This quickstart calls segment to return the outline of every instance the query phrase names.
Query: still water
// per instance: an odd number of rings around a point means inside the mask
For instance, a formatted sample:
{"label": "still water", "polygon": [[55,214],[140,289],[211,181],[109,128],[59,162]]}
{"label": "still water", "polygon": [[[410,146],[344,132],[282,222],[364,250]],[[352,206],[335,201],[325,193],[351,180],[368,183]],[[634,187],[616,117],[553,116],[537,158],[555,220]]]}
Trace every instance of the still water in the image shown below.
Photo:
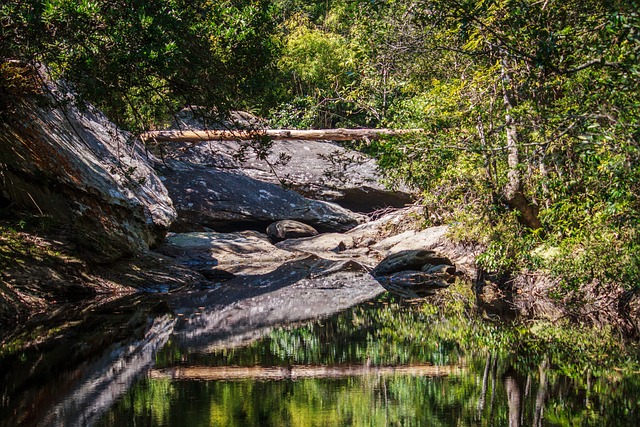
{"label": "still water", "polygon": [[[447,315],[431,304],[399,304],[383,296],[320,318],[281,325],[256,324],[234,329],[242,333],[215,333],[204,309],[184,314],[158,296],[157,302],[138,296],[98,307],[71,311],[24,336],[24,341],[5,346],[0,364],[1,377],[0,426],[269,426],[439,426],[640,425],[640,374],[627,366],[638,366],[633,360],[622,368],[606,362],[616,343],[601,346],[570,335],[563,343],[542,331],[519,332],[519,326],[500,325],[460,312]],[[234,324],[232,311],[214,323],[220,328]],[[234,303],[232,309],[240,313],[244,308]],[[535,332],[536,340],[523,337]],[[37,334],[40,344],[32,345]]]}

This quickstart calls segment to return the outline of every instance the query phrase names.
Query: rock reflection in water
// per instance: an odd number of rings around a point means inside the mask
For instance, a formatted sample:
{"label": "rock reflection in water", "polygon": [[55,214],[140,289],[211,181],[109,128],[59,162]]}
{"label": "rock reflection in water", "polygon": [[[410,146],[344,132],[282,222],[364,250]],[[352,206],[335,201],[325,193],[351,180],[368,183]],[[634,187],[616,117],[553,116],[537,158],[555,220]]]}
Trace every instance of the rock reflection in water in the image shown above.
{"label": "rock reflection in water", "polygon": [[44,319],[36,331],[48,326],[55,335],[26,347],[22,351],[3,357],[0,362],[2,368],[2,405],[0,409],[0,426],[78,426],[91,425],[112,405],[115,400],[129,389],[134,381],[147,372],[154,364],[156,352],[164,346],[173,330],[175,320],[172,315],[157,313],[158,297],[151,297],[144,300],[135,295],[97,307],[68,307],[65,318]]}
{"label": "rock reflection in water", "polygon": [[[156,354],[171,338],[190,351],[243,344],[259,338],[274,326],[328,315],[379,295],[384,290],[358,265],[323,260],[313,256],[289,263],[266,275],[244,276],[234,279],[218,289],[163,296],[140,295],[120,300],[94,309],[70,310],[65,318],[43,320],[54,330],[54,322],[59,321],[65,331],[38,346],[25,346],[26,361],[21,361],[18,352],[4,358],[1,366],[20,365],[34,375],[3,372],[2,401],[0,408],[0,427],[31,426],[91,425],[138,379],[145,376],[155,363]],[[171,313],[159,314],[155,304],[164,312],[170,308],[167,304],[167,300],[173,309]],[[100,331],[106,331],[103,338]]]}
{"label": "rock reflection in water", "polygon": [[139,295],[66,319],[66,327],[50,327],[67,338],[60,340],[53,331],[51,339],[1,358],[0,426],[198,426],[221,425],[235,426],[454,425],[638,425],[640,379],[632,375],[590,377],[570,377],[553,366],[548,355],[524,355],[498,349],[480,350],[469,337],[499,337],[500,326],[461,318],[448,318],[426,306],[393,304],[385,297],[344,310],[350,303],[369,299],[380,292],[380,286],[356,263],[321,260],[313,256],[281,267],[267,276],[238,277],[219,289],[164,296]]}
{"label": "rock reflection in water", "polygon": [[79,378],[69,393],[46,414],[41,425],[62,426],[86,426],[93,425],[100,415],[112,405],[115,400],[128,390],[134,381],[146,373],[154,364],[156,352],[164,346],[173,330],[175,321],[171,316],[163,315],[152,320],[148,330],[142,339],[124,344],[117,345],[105,352],[102,357],[79,372]]}
{"label": "rock reflection in water", "polygon": [[313,255],[304,259],[287,263],[265,275],[240,276],[227,282],[220,290],[195,292],[171,298],[170,304],[179,317],[174,335],[180,345],[193,351],[203,351],[215,348],[240,346],[256,339],[265,334],[274,326],[327,316],[380,295],[385,290],[368,273],[364,268],[354,263],[323,260]]}

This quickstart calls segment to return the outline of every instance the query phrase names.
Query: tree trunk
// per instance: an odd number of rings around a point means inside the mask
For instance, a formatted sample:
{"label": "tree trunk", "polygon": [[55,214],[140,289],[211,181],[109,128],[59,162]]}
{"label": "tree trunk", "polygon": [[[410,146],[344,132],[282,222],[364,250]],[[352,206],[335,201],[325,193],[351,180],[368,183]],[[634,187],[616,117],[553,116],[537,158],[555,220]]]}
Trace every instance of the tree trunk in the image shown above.
{"label": "tree trunk", "polygon": [[503,98],[506,110],[505,118],[507,159],[508,170],[507,183],[503,191],[503,195],[507,204],[519,213],[518,218],[521,224],[534,230],[542,227],[541,223],[538,217],[538,207],[527,199],[522,190],[522,185],[519,167],[520,162],[518,144],[518,135],[516,123],[511,115],[511,112],[515,106],[515,101],[510,90],[511,80],[507,67],[506,60],[503,58],[502,68]]}
{"label": "tree trunk", "polygon": [[251,140],[263,138],[268,138],[278,140],[331,140],[336,141],[359,140],[371,140],[378,139],[384,136],[395,136],[423,131],[419,129],[394,130],[386,129],[329,129],[307,130],[286,130],[268,129],[266,130],[225,130],[191,131],[177,131],[173,130],[163,131],[151,131],[143,133],[141,137],[144,141],[167,142],[196,142],[212,140]]}

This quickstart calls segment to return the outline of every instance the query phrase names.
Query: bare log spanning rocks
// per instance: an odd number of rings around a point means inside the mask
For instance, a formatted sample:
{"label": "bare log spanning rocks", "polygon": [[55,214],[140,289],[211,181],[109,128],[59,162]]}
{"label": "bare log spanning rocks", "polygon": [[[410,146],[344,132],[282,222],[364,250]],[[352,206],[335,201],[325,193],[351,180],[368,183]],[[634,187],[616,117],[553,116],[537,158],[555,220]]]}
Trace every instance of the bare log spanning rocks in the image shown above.
{"label": "bare log spanning rocks", "polygon": [[[416,197],[408,187],[398,184],[391,189],[378,169],[375,159],[361,152],[347,148],[335,141],[319,140],[288,139],[292,135],[302,132],[315,137],[328,135],[322,131],[268,131],[273,136],[264,138],[266,125],[262,120],[246,112],[235,111],[225,118],[203,108],[190,106],[177,113],[171,131],[187,137],[186,130],[201,132],[196,134],[204,138],[225,136],[232,139],[162,141],[157,140],[158,144],[147,144],[150,150],[157,152],[166,160],[174,160],[203,166],[223,172],[230,172],[243,175],[261,181],[283,186],[311,199],[333,202],[356,212],[371,212],[388,207],[403,207],[412,203]],[[274,139],[274,135],[282,136],[286,133],[287,139]],[[349,133],[368,131],[359,129],[345,131]],[[373,129],[373,132],[383,133],[386,131]],[[252,135],[249,140],[241,139]],[[334,133],[341,130],[328,130]]]}
{"label": "bare log spanning rocks", "polygon": [[277,140],[320,140],[341,141],[364,140],[373,140],[388,136],[396,136],[421,132],[421,129],[403,129],[399,130],[383,129],[341,129],[294,130],[284,129],[238,130],[199,130],[195,131],[177,130],[149,131],[140,135],[143,140],[149,142],[190,142],[194,143],[203,141],[224,140],[252,140],[266,138]]}

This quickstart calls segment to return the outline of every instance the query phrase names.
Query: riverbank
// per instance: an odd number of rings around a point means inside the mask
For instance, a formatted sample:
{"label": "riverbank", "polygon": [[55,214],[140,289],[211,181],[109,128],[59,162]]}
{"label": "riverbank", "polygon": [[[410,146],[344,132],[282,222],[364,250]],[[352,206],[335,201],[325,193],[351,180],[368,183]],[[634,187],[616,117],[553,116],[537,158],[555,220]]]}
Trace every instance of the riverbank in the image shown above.
{"label": "riverbank", "polygon": [[[628,337],[639,334],[640,296],[600,280],[569,291],[547,271],[518,271],[506,276],[479,269],[477,260],[486,247],[463,241],[446,225],[424,229],[425,209],[418,205],[402,208],[413,196],[405,187],[392,191],[386,188],[372,158],[326,141],[270,141],[266,148],[259,141],[226,143],[203,141],[191,146],[173,145],[154,147],[155,154],[132,135],[116,127],[98,109],[77,103],[65,87],[43,80],[54,105],[44,106],[25,98],[0,126],[0,172],[6,217],[0,225],[0,261],[2,265],[0,312],[3,326],[9,330],[34,313],[53,309],[57,304],[136,292],[161,293],[233,289],[241,298],[243,290],[267,286],[273,274],[296,278],[279,284],[283,288],[300,286],[333,288],[327,278],[342,273],[381,293],[385,288],[406,295],[416,295],[415,285],[427,286],[425,294],[452,292],[445,288],[459,281],[473,291],[474,307],[490,317],[564,321],[592,326],[610,326]],[[413,251],[426,251],[433,260],[409,264],[380,275],[374,269],[386,256]],[[251,117],[245,113],[223,125],[241,129],[251,125]],[[203,125],[187,111],[188,124],[196,128]],[[308,198],[286,187],[305,188]],[[360,213],[347,208],[355,206],[366,211]],[[63,96],[69,103],[55,103]]]}
{"label": "riverbank", "polygon": [[[374,221],[363,224],[345,233],[326,233],[308,237],[286,239],[274,245],[265,234],[254,231],[227,233],[204,232],[170,233],[164,244],[154,250],[108,263],[95,263],[80,250],[63,228],[46,227],[34,219],[31,224],[5,218],[0,228],[0,261],[2,265],[0,312],[4,335],[36,314],[48,312],[69,303],[90,303],[95,300],[108,301],[133,293],[185,295],[188,300],[193,292],[202,292],[202,301],[191,312],[216,311],[207,305],[215,306],[223,294],[236,300],[249,298],[267,285],[283,290],[281,305],[289,300],[294,304],[311,289],[319,286],[322,290],[318,300],[333,301],[330,305],[347,307],[385,292],[371,272],[387,254],[410,250],[430,250],[450,259],[460,274],[455,285],[440,291],[425,301],[444,307],[462,303],[468,312],[477,312],[483,318],[506,321],[524,321],[605,328],[630,338],[638,333],[638,301],[620,289],[598,288],[599,299],[587,294],[564,298],[553,298],[553,289],[559,282],[540,272],[518,275],[507,280],[494,277],[476,268],[475,257],[481,248],[457,243],[449,238],[446,227],[420,229],[420,206],[391,211]],[[337,293],[330,289],[342,289],[345,281],[355,285],[351,291]]]}

